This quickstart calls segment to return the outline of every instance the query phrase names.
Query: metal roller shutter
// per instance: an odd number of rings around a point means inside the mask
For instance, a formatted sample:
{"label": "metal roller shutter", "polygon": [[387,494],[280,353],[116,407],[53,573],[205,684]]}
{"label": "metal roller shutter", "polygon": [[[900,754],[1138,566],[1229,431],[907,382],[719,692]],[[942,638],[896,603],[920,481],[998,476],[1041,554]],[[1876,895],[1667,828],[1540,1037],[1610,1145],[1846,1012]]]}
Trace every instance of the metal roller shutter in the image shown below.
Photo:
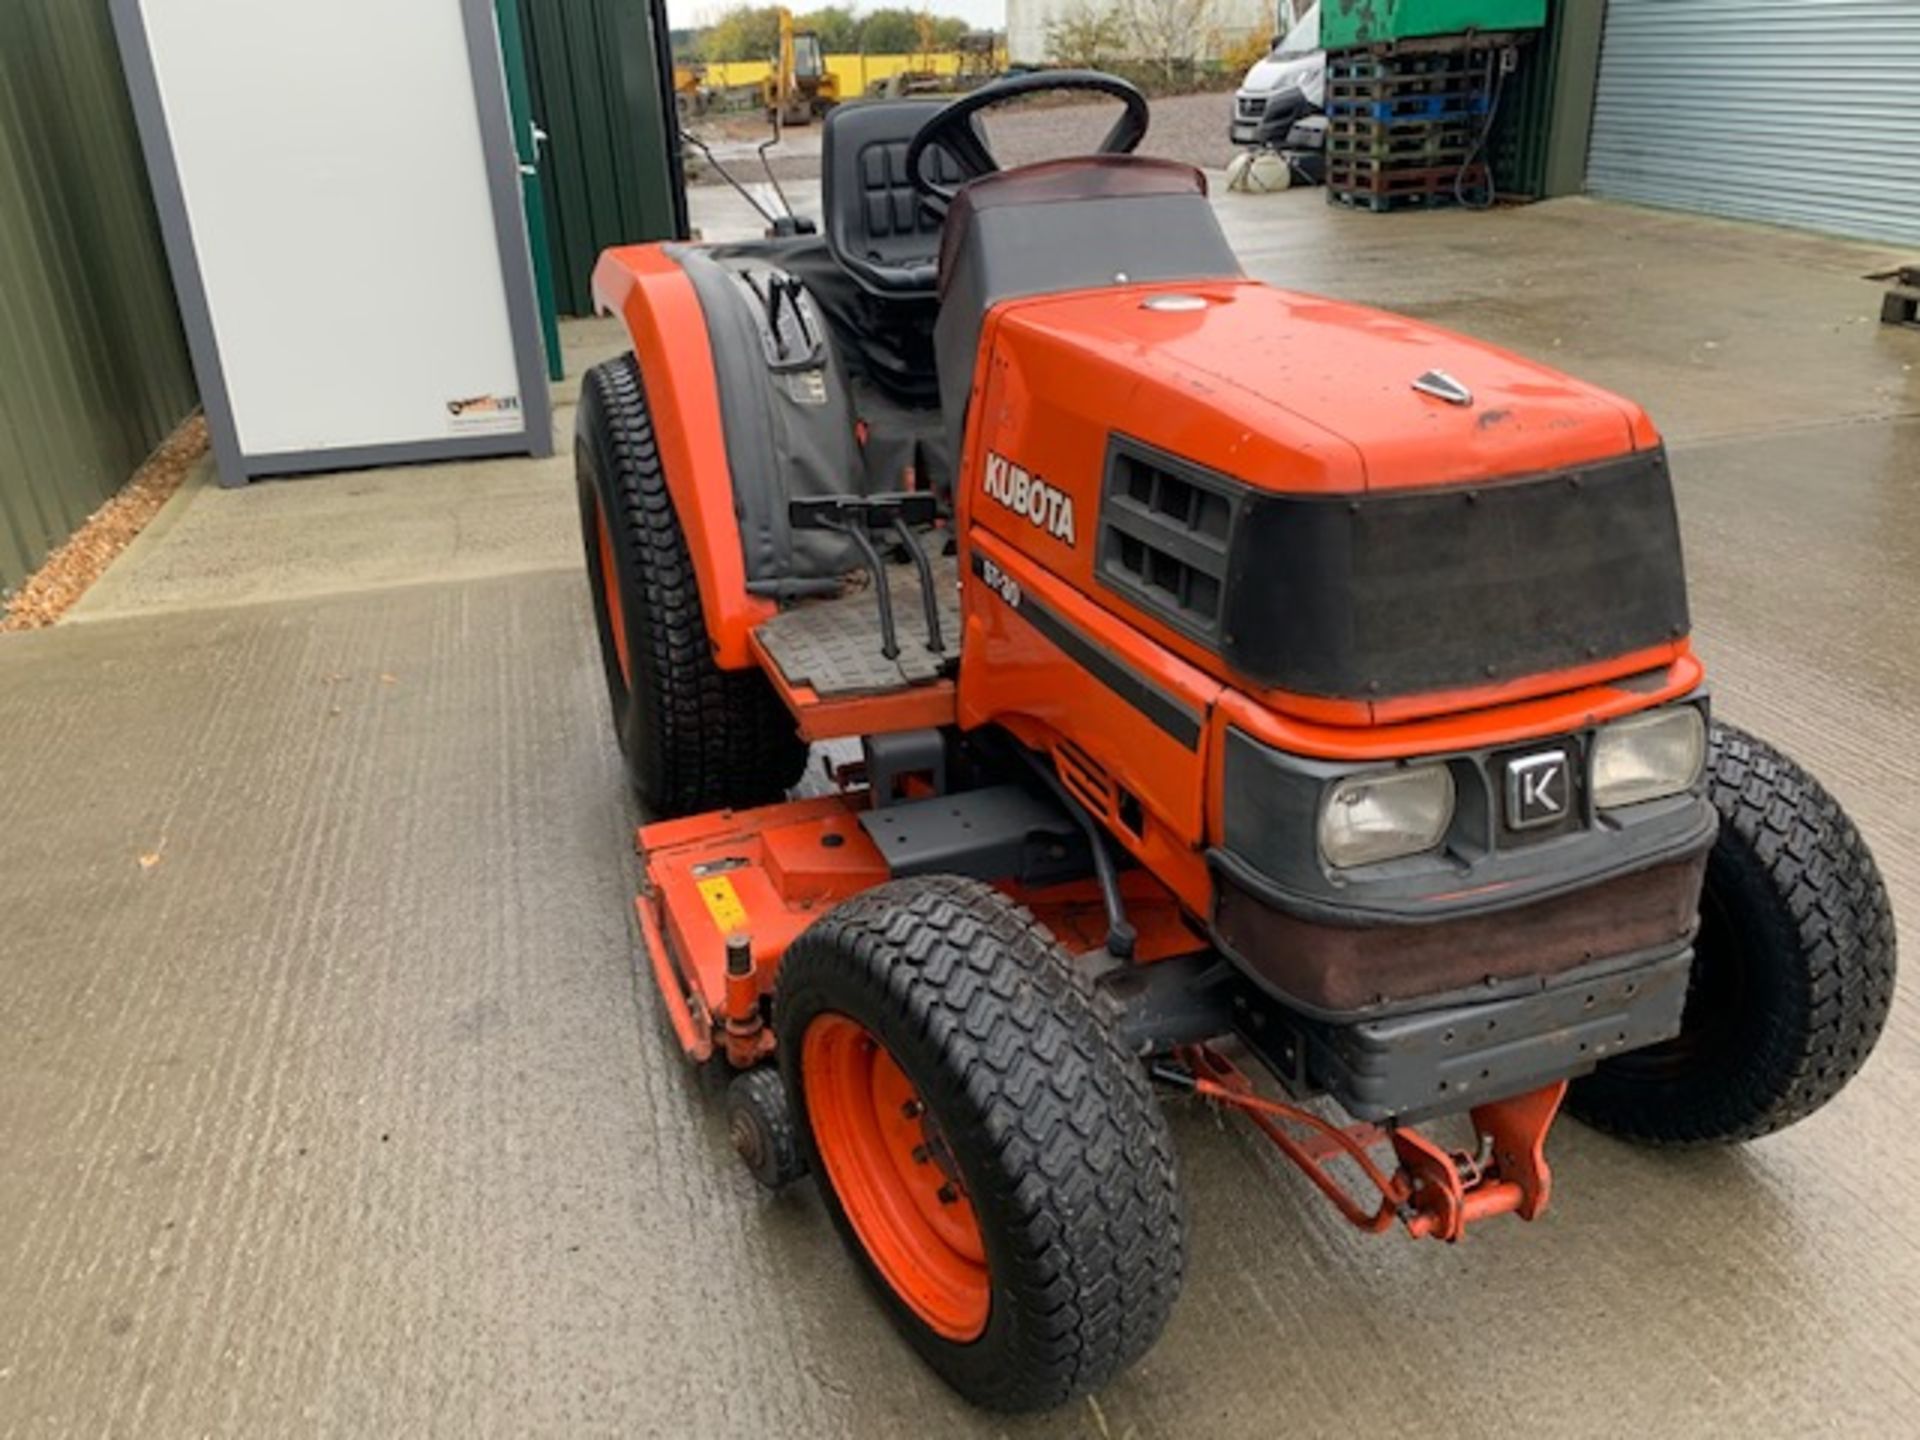
{"label": "metal roller shutter", "polygon": [[1913,0],[1609,0],[1588,162],[1588,188],[1598,195],[1886,240],[1920,243],[1920,4]]}

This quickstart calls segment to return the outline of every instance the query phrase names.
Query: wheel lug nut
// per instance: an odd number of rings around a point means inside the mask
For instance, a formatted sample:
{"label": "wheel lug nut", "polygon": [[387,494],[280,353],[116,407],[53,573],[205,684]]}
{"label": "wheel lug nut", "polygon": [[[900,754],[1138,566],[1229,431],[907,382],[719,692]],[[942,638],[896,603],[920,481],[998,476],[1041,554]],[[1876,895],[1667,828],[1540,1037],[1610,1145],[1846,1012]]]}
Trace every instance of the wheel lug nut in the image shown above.
{"label": "wheel lug nut", "polygon": [[920,1118],[925,1112],[925,1105],[916,1099],[907,1101],[902,1105],[901,1110],[903,1117],[910,1120]]}
{"label": "wheel lug nut", "polygon": [[918,1145],[913,1148],[912,1157],[915,1163],[924,1165],[930,1161],[930,1151],[926,1145]]}
{"label": "wheel lug nut", "polygon": [[956,1203],[959,1197],[957,1190],[951,1183],[943,1183],[937,1193],[937,1198],[942,1205],[950,1205]]}

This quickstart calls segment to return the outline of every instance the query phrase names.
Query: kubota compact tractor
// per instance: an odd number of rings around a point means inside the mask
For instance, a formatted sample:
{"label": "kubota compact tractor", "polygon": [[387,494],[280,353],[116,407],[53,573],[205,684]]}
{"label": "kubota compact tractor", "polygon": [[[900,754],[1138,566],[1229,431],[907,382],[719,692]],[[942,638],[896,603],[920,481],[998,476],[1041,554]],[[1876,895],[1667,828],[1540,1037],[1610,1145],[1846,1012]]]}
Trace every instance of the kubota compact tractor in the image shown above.
{"label": "kubota compact tractor", "polygon": [[[590,371],[579,410],[578,475],[587,557],[615,723],[644,812],[639,932],[674,1032],[689,1059],[725,1069],[736,1148],[770,1187],[810,1174],[850,1250],[908,1340],[966,1398],[1001,1409],[1044,1407],[1100,1384],[1149,1348],[1174,1305],[1185,1256],[1174,1152],[1155,1087],[1242,1111],[1358,1226],[1451,1241],[1480,1220],[1547,1206],[1546,1136],[1557,1111],[1654,1145],[1748,1140],[1800,1119],[1833,1097],[1867,1058],[1892,1000],[1895,937],[1886,892],[1860,834],[1823,789],[1776,750],[1708,716],[1663,445],[1638,406],[1513,355],[1398,317],[1246,279],[1191,168],[1130,155],[1148,126],[1142,95],[1114,77],[1066,71],[997,82],[943,107],[907,99],[838,107],[824,130],[823,236],[614,249],[597,266],[596,295],[630,326],[634,353]],[[998,171],[976,116],[1040,89],[1100,93],[1124,107],[1098,154]],[[1459,1115],[1478,1140],[1450,1148],[1419,1125]],[[1234,1057],[1272,1074],[1257,1091]]]}

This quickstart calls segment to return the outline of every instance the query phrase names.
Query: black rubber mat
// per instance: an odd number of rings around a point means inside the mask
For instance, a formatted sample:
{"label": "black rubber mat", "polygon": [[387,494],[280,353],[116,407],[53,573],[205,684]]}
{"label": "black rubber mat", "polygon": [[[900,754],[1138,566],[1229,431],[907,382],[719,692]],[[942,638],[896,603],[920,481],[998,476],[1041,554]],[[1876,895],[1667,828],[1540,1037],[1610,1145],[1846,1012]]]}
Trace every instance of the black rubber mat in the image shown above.
{"label": "black rubber mat", "polygon": [[884,655],[880,611],[869,580],[836,597],[801,602],[764,623],[757,633],[790,684],[810,686],[823,697],[881,693],[937,680],[958,659],[961,635],[957,560],[951,556],[933,559],[934,580],[939,594],[943,653],[930,651],[921,589],[914,567],[905,564],[889,567],[888,579],[899,654],[891,661]]}

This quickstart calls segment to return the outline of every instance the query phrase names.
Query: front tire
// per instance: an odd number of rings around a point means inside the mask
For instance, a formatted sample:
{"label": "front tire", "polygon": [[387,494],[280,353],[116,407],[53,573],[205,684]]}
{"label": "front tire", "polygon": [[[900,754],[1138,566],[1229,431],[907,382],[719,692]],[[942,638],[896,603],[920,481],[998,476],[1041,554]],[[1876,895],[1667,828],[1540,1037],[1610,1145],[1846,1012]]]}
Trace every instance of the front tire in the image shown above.
{"label": "front tire", "polygon": [[935,1371],[972,1404],[1008,1412],[1052,1407],[1102,1385],[1151,1347],[1166,1322],[1183,1276],[1184,1233],[1171,1140],[1141,1064],[1121,1047],[1066,953],[1027,911],[984,884],[952,876],[890,882],[834,908],[794,942],[783,958],[775,1004],[780,1052],[808,1160],[836,1226],[898,1328]]}
{"label": "front tire", "polygon": [[1753,1139],[1797,1122],[1829,1102],[1862,1067],[1882,1030],[1892,1003],[1896,965],[1895,928],[1886,889],[1865,841],[1830,793],[1785,755],[1733,726],[1714,724],[1707,766],[1710,797],[1721,817],[1720,833],[1708,860],[1695,961],[1681,1032],[1674,1040],[1607,1060],[1570,1089],[1566,1108],[1584,1122],[1628,1139],[1662,1145],[1695,1145]]}
{"label": "front tire", "polygon": [[685,535],[666,484],[637,362],[630,354],[592,367],[584,378],[576,428],[576,479],[586,558],[615,728],[635,792],[651,818],[671,818],[719,808],[743,808],[777,801],[802,773],[807,753],[791,718],[759,670],[724,671],[715,663]]}

